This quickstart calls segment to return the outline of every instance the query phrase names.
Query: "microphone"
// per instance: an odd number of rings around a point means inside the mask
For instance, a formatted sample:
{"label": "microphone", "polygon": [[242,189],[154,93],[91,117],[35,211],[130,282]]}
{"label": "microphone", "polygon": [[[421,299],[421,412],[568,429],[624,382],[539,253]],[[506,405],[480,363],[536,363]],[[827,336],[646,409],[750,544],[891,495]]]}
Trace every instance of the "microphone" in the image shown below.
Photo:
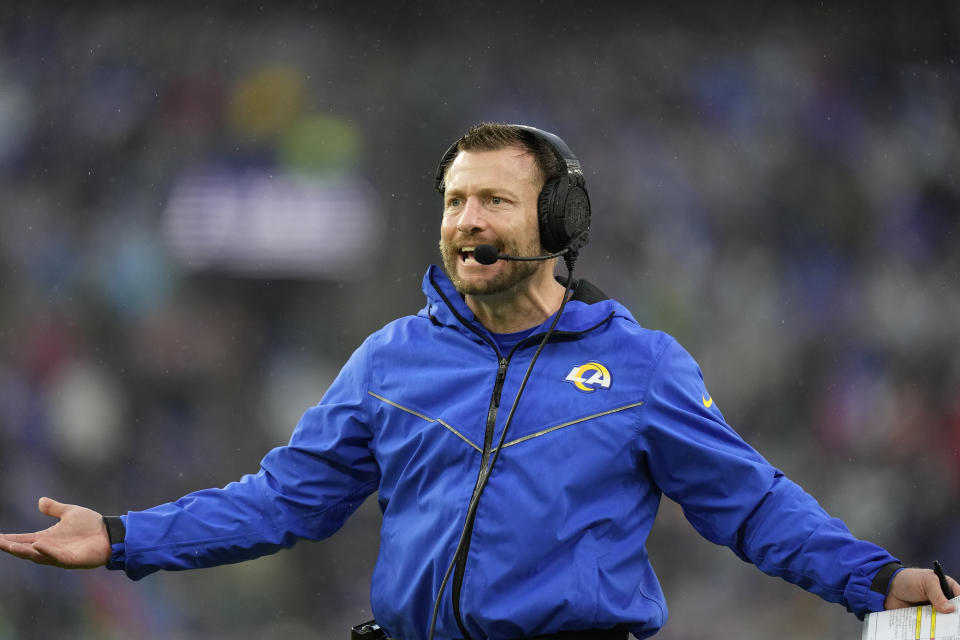
{"label": "microphone", "polygon": [[569,247],[558,252],[536,256],[513,256],[500,253],[496,247],[486,244],[481,244],[474,247],[473,257],[476,262],[485,265],[490,265],[499,260],[516,261],[531,261],[546,260],[558,257],[569,252]]}

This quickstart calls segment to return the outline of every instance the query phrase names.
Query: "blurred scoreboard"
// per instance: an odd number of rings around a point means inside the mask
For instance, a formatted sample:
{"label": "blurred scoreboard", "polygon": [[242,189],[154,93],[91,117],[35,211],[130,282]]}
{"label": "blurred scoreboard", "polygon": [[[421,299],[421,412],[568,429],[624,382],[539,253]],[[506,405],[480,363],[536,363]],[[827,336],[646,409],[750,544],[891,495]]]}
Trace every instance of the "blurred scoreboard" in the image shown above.
{"label": "blurred scoreboard", "polygon": [[274,173],[259,169],[238,170],[207,168],[183,174],[174,184],[164,210],[162,228],[164,239],[173,256],[186,268],[197,271],[216,271],[251,277],[343,279],[365,275],[373,265],[381,242],[381,223],[375,191],[369,183],[359,178],[335,175],[318,176],[306,173]]}

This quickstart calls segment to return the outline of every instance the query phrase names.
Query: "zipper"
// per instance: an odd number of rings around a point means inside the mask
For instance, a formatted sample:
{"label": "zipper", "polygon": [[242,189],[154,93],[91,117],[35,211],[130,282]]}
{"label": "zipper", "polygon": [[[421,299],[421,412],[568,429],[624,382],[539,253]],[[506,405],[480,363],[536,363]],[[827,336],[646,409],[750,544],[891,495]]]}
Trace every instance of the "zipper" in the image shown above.
{"label": "zipper", "polygon": [[[513,346],[508,355],[504,357],[495,343],[486,335],[460,314],[439,286],[431,278],[431,284],[459,322],[492,348],[498,357],[498,370],[493,392],[488,410],[481,464],[471,500],[471,505],[477,498],[477,494],[490,472],[488,466],[493,444],[497,415],[508,366],[513,355],[521,346],[542,339],[543,333],[527,337]],[[464,640],[473,640],[464,625],[461,609],[461,594],[467,556],[469,552],[476,512],[475,508],[471,513],[468,509],[468,519],[464,526],[467,533],[461,553],[456,561],[451,591],[454,617]],[[576,331],[554,331],[552,336],[568,336],[585,334],[610,321],[614,315],[612,311],[608,316],[594,326]]]}
{"label": "zipper", "polygon": [[[508,355],[504,357],[494,343],[478,332],[494,349],[498,356],[498,369],[488,411],[485,429],[483,449],[480,468],[471,499],[471,504],[478,499],[477,494],[486,481],[490,472],[489,465],[496,429],[496,420],[508,367],[513,355],[522,346],[542,339],[543,333],[527,337],[512,347]],[[467,558],[469,552],[474,524],[477,512],[475,508],[472,512],[468,511],[468,519],[465,523],[467,534],[460,554],[456,560],[451,591],[453,611],[456,622],[464,640],[472,640],[463,620],[461,608],[461,598]],[[573,334],[581,332],[560,332],[560,335]]]}
{"label": "zipper", "polygon": [[[471,502],[477,499],[477,494],[489,473],[489,460],[492,449],[496,426],[496,420],[510,357],[504,357],[497,351],[499,360],[497,374],[488,410],[481,463]],[[465,523],[467,534],[462,551],[456,562],[451,591],[454,616],[458,626],[465,640],[472,640],[463,623],[460,603],[467,556],[469,551],[476,511],[468,515],[469,521]]]}
{"label": "zipper", "polygon": [[487,418],[484,445],[484,450],[482,462],[482,467],[486,467],[488,460],[489,453],[492,448],[497,413],[500,405],[502,390],[505,381],[507,368],[509,363],[509,358],[500,357],[499,361],[498,370]]}

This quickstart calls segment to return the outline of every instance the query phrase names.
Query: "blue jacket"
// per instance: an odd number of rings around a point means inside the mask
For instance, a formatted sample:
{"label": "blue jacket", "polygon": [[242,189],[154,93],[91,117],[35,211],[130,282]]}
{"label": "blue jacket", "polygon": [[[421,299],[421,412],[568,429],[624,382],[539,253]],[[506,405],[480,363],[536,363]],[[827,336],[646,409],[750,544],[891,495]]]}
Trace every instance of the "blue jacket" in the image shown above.
{"label": "blue jacket", "polygon": [[[665,599],[644,548],[663,493],[677,502],[698,532],[769,574],[779,576],[858,614],[881,609],[884,596],[869,589],[877,569],[894,560],[885,550],[853,537],[845,526],[744,442],[727,424],[707,391],[697,364],[669,335],[642,328],[624,307],[582,284],[536,363],[478,507],[465,561],[454,571],[441,602],[436,638],[462,638],[461,624],[472,638],[517,638],[561,630],[625,626],[640,639],[654,634],[668,618]],[[434,602],[464,525],[465,514],[481,468],[495,447],[524,373],[547,324],[503,355],[440,270],[431,266],[423,281],[427,304],[416,316],[400,318],[369,337],[353,354],[319,404],[305,412],[288,445],[267,453],[259,471],[223,488],[195,492],[175,502],[125,515],[126,542],[114,545],[110,566],[138,579],[158,569],[186,569],[242,561],[293,545],[298,538],[319,539],[332,535],[369,494],[376,491],[383,514],[380,551],[372,581],[372,611],[391,636],[409,640],[426,638]]]}

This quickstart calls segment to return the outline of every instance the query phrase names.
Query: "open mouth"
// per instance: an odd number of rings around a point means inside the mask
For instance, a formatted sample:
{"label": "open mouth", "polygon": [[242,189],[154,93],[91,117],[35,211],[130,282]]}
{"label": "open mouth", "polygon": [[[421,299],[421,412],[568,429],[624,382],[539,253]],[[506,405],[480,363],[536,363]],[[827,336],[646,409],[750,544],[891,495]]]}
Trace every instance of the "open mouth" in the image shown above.
{"label": "open mouth", "polygon": [[477,264],[474,258],[474,247],[464,247],[460,249],[459,254],[460,261],[465,264]]}

